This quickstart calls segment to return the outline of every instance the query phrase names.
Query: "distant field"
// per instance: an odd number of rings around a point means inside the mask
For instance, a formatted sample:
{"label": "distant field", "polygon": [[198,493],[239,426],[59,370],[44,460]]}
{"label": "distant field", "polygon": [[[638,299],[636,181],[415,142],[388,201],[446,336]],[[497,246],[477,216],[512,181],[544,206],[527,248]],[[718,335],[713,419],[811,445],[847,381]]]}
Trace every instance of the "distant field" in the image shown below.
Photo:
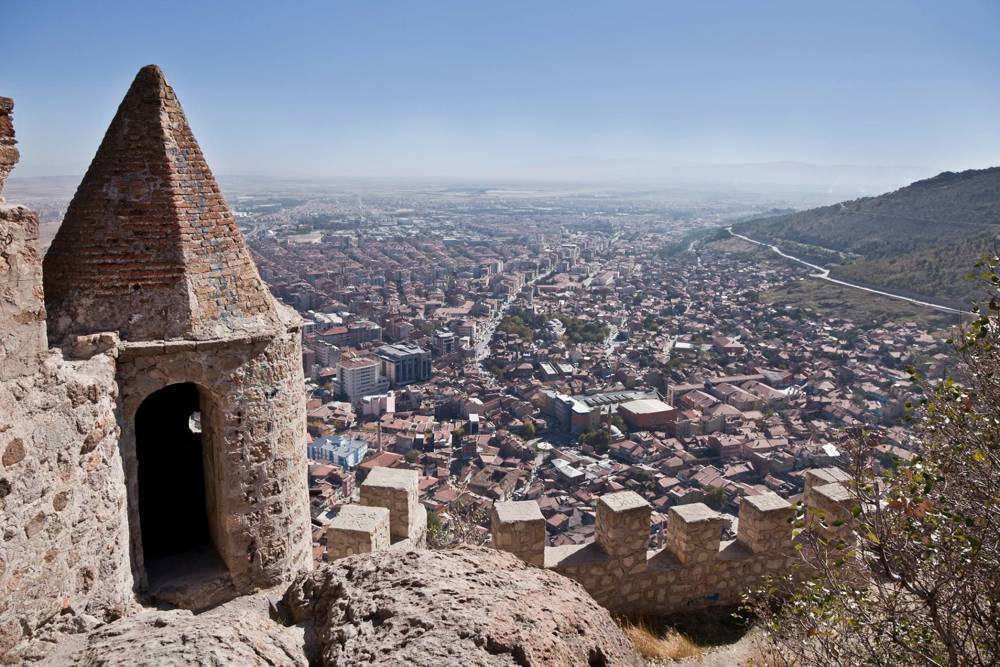
{"label": "distant field", "polygon": [[760,246],[738,238],[732,237],[726,239],[713,241],[705,244],[704,249],[711,251],[729,254],[748,256],[757,256],[770,258],[774,257],[770,250],[765,249]]}
{"label": "distant field", "polygon": [[826,318],[841,318],[851,321],[860,326],[879,324],[890,320],[898,322],[913,321],[930,330],[947,328],[960,323],[960,316],[906,302],[811,278],[806,278],[761,293],[761,299],[768,303],[788,305],[814,309]]}

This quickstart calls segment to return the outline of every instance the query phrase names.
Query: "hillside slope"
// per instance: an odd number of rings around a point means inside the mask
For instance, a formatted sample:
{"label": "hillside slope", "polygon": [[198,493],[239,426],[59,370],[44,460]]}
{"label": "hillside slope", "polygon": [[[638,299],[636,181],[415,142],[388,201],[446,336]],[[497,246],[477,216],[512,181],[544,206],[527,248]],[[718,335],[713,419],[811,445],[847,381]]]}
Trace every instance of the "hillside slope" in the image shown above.
{"label": "hillside slope", "polygon": [[1000,233],[1000,166],[987,169],[943,173],[880,196],[860,199],[801,212],[754,220],[734,225],[734,230],[756,239],[775,243],[793,254],[829,267],[833,276],[881,287],[923,295],[943,302],[964,305],[980,294],[981,288],[966,277],[983,253],[996,252]]}

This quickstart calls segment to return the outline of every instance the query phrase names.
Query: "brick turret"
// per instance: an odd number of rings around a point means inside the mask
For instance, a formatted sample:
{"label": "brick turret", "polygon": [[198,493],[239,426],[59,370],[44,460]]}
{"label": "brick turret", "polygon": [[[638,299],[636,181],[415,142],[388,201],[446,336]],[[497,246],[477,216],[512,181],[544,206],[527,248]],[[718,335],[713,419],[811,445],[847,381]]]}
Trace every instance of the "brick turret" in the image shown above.
{"label": "brick turret", "polygon": [[51,339],[57,343],[72,335],[118,330],[124,340],[205,339],[260,332],[281,323],[282,314],[259,276],[235,220],[192,133],[177,98],[158,66],[142,67],[126,95],[68,209],[44,262],[45,293]]}

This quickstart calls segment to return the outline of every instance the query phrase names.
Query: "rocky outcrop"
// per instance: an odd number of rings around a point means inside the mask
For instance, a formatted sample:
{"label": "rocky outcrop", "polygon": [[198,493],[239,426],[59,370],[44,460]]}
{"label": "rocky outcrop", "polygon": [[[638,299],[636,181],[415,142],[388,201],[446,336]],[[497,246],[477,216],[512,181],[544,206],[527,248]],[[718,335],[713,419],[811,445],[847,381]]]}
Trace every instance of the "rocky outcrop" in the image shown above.
{"label": "rocky outcrop", "polygon": [[[156,665],[160,667],[187,665],[238,665],[242,667],[288,666],[305,667],[308,663],[304,649],[304,634],[301,628],[287,626],[270,618],[268,599],[262,595],[243,597],[199,615],[185,610],[147,610],[85,633],[86,627],[93,619],[66,613],[54,621],[48,634],[44,632],[30,645],[23,648],[19,657],[27,662],[44,654],[41,665],[85,667],[131,667],[139,665]],[[85,630],[76,636],[60,634],[75,629]]]}
{"label": "rocky outcrop", "polygon": [[315,638],[315,648],[324,665],[342,667],[356,664],[445,666],[544,665],[574,667],[582,665],[631,665],[640,663],[627,639],[609,615],[575,582],[549,571],[529,567],[512,555],[484,548],[467,546],[445,551],[383,552],[346,558],[320,570],[299,576],[283,598],[294,622],[305,625]]}
{"label": "rocky outcrop", "polygon": [[402,665],[444,667],[535,665],[554,667],[641,665],[626,637],[609,615],[578,584],[550,571],[530,567],[509,553],[467,546],[447,551],[387,551],[348,557],[315,572],[303,572],[281,596],[281,589],[237,599],[205,612],[144,610],[109,623],[71,607],[54,616],[1,664],[73,665],[79,667],[113,667],[130,665],[238,665],[250,667],[278,665]]}

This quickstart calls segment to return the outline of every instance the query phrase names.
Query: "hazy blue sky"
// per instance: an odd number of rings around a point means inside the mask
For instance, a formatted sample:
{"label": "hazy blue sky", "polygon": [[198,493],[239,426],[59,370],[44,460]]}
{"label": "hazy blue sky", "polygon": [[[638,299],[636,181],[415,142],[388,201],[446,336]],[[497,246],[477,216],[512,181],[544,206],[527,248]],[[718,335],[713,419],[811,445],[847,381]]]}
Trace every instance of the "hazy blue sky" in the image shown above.
{"label": "hazy blue sky", "polygon": [[729,163],[789,160],[826,164],[907,165],[957,169],[1000,164],[1000,2],[803,2],[531,1],[275,2],[66,2],[2,0],[0,94],[15,97],[23,175],[74,174],[84,170],[138,67],[153,62],[164,68],[214,169],[219,173],[428,176],[518,174],[588,162],[622,164]]}

